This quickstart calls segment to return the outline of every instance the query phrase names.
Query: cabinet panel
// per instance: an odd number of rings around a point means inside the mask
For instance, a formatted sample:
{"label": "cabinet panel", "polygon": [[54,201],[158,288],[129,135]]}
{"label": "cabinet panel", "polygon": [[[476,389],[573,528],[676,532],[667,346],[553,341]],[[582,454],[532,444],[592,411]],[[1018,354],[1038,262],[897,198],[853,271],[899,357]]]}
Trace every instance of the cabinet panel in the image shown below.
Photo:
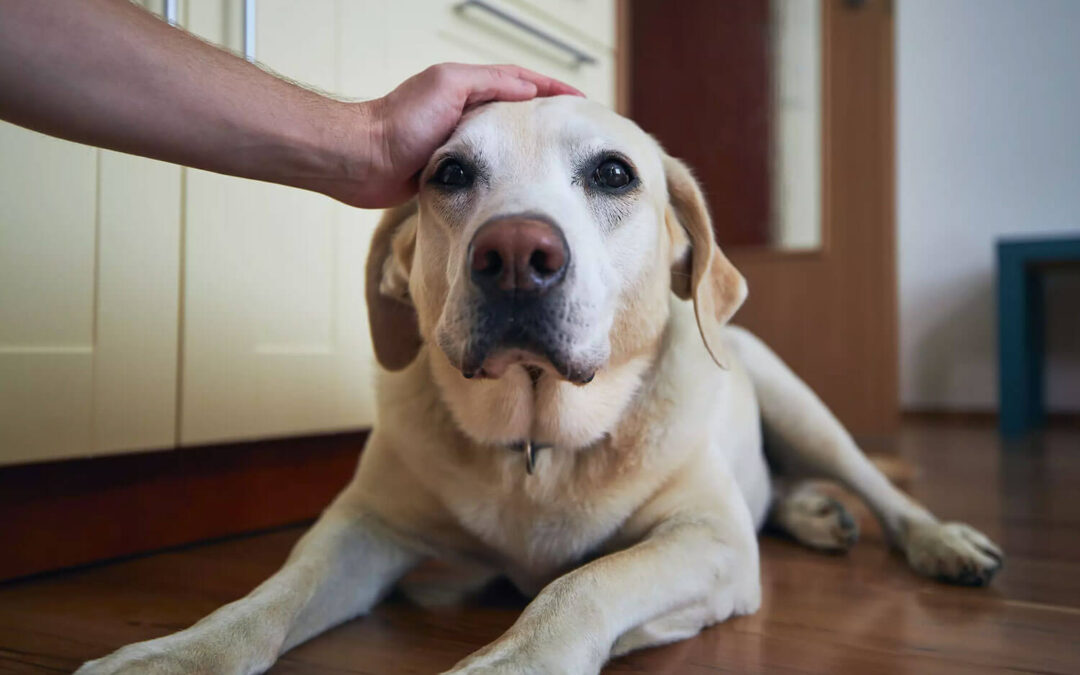
{"label": "cabinet panel", "polygon": [[90,351],[93,341],[93,305],[96,237],[95,228],[97,189],[97,153],[94,149],[43,136],[12,125],[0,123],[0,224],[0,298],[0,344],[7,354],[24,348],[75,349]]}
{"label": "cabinet panel", "polygon": [[615,0],[506,0],[510,5],[521,8],[525,13],[541,17],[560,27],[560,29],[586,44],[594,44],[612,49],[616,46]]}
{"label": "cabinet panel", "polygon": [[0,123],[0,464],[170,445],[175,437],[175,399],[179,193],[179,171],[172,167],[55,139]]}
{"label": "cabinet panel", "polygon": [[210,42],[221,46],[231,51],[239,53],[242,49],[243,7],[241,0],[184,0],[183,5],[183,28]]}
{"label": "cabinet panel", "polygon": [[[448,61],[471,63],[513,63],[559,78],[585,91],[590,97],[607,105],[614,104],[614,70],[613,45],[592,35],[592,25],[587,32],[572,28],[571,24],[582,25],[576,16],[569,23],[557,18],[574,15],[539,11],[535,4],[500,0],[486,0],[488,4],[594,57],[596,64],[578,64],[568,53],[477,7],[460,8],[460,0],[431,0],[427,2],[342,2],[339,16],[340,81],[342,94],[364,98],[381,96],[409,76],[433,64]],[[604,18],[598,24],[614,30],[614,0],[566,0],[560,4],[579,5]]]}
{"label": "cabinet panel", "polygon": [[179,310],[181,171],[178,166],[103,150],[100,157],[99,174],[100,191],[99,268],[96,326],[94,393],[94,448],[98,451],[145,450],[175,446],[179,336]]}
{"label": "cabinet panel", "polygon": [[248,182],[191,170],[187,183],[184,361],[181,442],[185,444],[325,431],[369,425],[372,420],[370,350],[364,317],[362,270],[373,222],[370,215],[336,204],[327,198],[277,186]]}
{"label": "cabinet panel", "polygon": [[[186,194],[183,385],[180,440],[184,444],[320,432],[371,425],[373,415],[371,354],[364,314],[362,270],[375,217],[304,191],[192,170],[187,172]],[[259,0],[257,10],[256,56],[269,69],[329,92],[338,90],[338,3],[331,0],[304,3]],[[207,13],[201,31],[205,36],[227,36],[228,30],[208,20],[230,16],[227,9]]]}
{"label": "cabinet panel", "polygon": [[90,448],[94,330],[96,171],[96,150],[42,136],[11,125],[0,123],[0,459],[5,462],[26,461],[87,452]]}
{"label": "cabinet panel", "polygon": [[255,53],[256,59],[286,77],[324,92],[337,92],[337,46],[338,2],[334,0],[307,0],[303,3],[292,0],[257,0]]}
{"label": "cabinet panel", "polygon": [[[435,32],[438,38],[437,49],[458,48],[468,61],[492,63],[514,63],[560,79],[579,88],[594,100],[610,106],[614,104],[614,70],[613,47],[592,35],[593,25],[582,22],[582,17],[566,11],[555,11],[555,6],[546,7],[546,11],[538,11],[535,3],[510,2],[502,0],[485,0],[486,3],[520,23],[545,34],[594,59],[594,63],[580,63],[566,48],[557,46],[506,19],[476,7],[462,7],[459,2],[447,0]],[[558,5],[571,5],[608,18],[597,21],[597,32],[602,33],[605,26],[614,27],[614,6],[610,0],[566,0]],[[589,32],[581,31],[573,26],[589,25]]]}
{"label": "cabinet panel", "polygon": [[340,94],[357,99],[368,99],[380,96],[395,88],[408,74],[389,47],[395,41],[390,33],[402,3],[386,2],[382,0],[351,0],[341,3],[336,35],[339,48]]}

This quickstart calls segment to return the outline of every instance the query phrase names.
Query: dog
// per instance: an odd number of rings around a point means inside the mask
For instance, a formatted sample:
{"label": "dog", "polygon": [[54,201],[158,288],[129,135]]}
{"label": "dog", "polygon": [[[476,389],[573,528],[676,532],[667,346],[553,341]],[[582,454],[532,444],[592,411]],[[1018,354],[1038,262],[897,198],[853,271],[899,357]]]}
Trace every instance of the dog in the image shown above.
{"label": "dog", "polygon": [[588,100],[566,96],[486,105],[471,112],[421,173],[418,198],[385,214],[372,239],[367,265],[367,301],[375,355],[379,363],[377,421],[353,480],[297,544],[281,570],[246,596],[176,634],[128,646],[83,666],[78,673],[257,673],[268,669],[280,654],[335,625],[367,612],[405,573],[424,559],[440,558],[506,577],[533,599],[507,633],[447,671],[455,674],[598,673],[608,659],[632,650],[688,638],[709,625],[759,609],[761,594],[757,533],[767,522],[814,549],[843,551],[855,542],[856,524],[841,504],[816,489],[810,479],[837,480],[868,503],[890,540],[918,574],[960,584],[986,585],[1002,563],[1001,549],[968,525],[942,522],[891,484],[863,454],[826,406],[757,337],[727,323],[747,296],[747,284],[716,244],[703,195],[689,170],[628,119]]}

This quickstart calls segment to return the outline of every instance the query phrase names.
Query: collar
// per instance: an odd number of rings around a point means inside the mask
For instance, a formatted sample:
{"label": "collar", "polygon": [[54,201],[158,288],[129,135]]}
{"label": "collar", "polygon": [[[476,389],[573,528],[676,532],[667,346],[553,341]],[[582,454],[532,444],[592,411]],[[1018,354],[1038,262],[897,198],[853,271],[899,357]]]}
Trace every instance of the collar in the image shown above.
{"label": "collar", "polygon": [[524,440],[508,444],[506,447],[511,450],[523,452],[525,457],[527,475],[533,475],[536,464],[536,456],[539,451],[552,448],[552,444],[543,444],[530,439]]}

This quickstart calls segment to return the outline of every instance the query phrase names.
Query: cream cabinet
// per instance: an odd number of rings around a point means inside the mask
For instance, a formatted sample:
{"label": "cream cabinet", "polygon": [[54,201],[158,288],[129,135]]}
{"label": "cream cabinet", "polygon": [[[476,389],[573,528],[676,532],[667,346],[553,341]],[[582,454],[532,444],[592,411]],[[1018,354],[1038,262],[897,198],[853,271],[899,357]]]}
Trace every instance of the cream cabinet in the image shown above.
{"label": "cream cabinet", "polygon": [[[181,389],[179,441],[184,444],[323,432],[371,425],[373,417],[371,350],[366,321],[363,288],[363,265],[376,214],[350,208],[310,192],[186,169]],[[340,93],[339,14],[346,3],[333,0],[257,0],[253,22],[255,57],[260,63],[289,78],[327,92]],[[244,42],[239,2],[195,2],[188,7],[187,28],[207,39],[239,50]]]}
{"label": "cream cabinet", "polygon": [[99,453],[170,447],[176,441],[181,188],[179,167],[49,138],[0,122],[0,463],[14,463]]}
{"label": "cream cabinet", "polygon": [[[353,209],[313,193],[177,167],[48,138],[0,123],[0,464],[367,427],[373,422],[373,361],[366,322],[362,276],[368,243],[379,213]],[[178,0],[177,22],[206,39],[240,52],[246,43],[258,62],[291,79],[334,95],[363,99],[379,96],[413,73],[440,61],[515,63],[567,80],[604,104],[614,102],[614,0],[458,0]]]}

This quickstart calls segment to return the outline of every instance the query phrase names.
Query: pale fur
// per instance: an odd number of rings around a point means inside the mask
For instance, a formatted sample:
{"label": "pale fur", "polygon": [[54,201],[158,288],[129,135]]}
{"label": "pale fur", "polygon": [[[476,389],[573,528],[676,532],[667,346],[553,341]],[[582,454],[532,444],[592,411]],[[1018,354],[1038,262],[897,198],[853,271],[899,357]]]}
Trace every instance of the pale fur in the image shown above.
{"label": "pale fur", "polygon": [[[383,226],[399,228],[392,259],[385,263],[382,291],[415,305],[424,345],[406,368],[379,374],[377,422],[354,479],[297,546],[282,570],[247,596],[180,633],[129,646],[83,667],[81,673],[261,672],[283,651],[342,621],[364,613],[415,563],[432,555],[506,576],[535,598],[505,635],[448,671],[455,673],[596,673],[611,655],[692,636],[705,626],[759,608],[761,596],[756,535],[773,505],[769,467],[763,454],[762,423],[784,471],[841,480],[868,502],[916,569],[925,574],[963,580],[966,573],[992,574],[1001,554],[987,538],[965,526],[943,524],[895,488],[868,462],[828,410],[765,346],[744,330],[709,327],[718,343],[705,348],[692,305],[670,292],[671,269],[683,256],[687,238],[664,219],[670,209],[663,151],[633,124],[586,100],[559,98],[529,103],[489,106],[467,119],[450,144],[466,142],[489,159],[497,176],[476,203],[449,208],[424,189],[416,212],[399,208]],[[579,359],[603,359],[594,381],[582,387],[546,372],[535,385],[524,369],[514,365],[498,380],[465,380],[451,355],[468,326],[465,246],[481,222],[498,214],[540,210],[563,228],[578,266],[567,282],[575,299],[593,314],[568,328],[582,348]],[[600,226],[605,207],[588,201],[565,175],[567,154],[614,144],[635,162],[644,185],[613,231]],[[800,498],[779,516],[805,540],[822,546],[822,521],[805,517],[806,491],[794,491]],[[523,455],[498,444],[531,438],[555,445],[539,454],[535,475],[526,475]],[[717,367],[709,350],[723,352],[728,370]]]}

